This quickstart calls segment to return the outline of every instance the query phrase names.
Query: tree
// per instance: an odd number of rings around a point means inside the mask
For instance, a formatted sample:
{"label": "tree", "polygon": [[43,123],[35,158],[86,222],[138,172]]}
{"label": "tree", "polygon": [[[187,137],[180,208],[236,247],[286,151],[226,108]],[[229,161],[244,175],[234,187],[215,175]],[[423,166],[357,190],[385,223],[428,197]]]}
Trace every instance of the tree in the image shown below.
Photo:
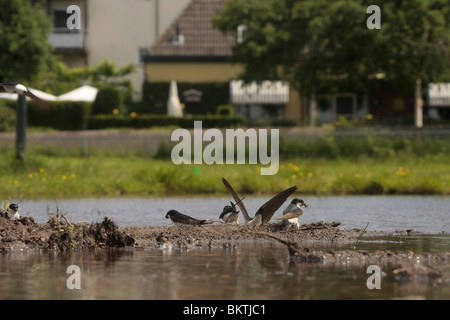
{"label": "tree", "polygon": [[[38,80],[40,76],[48,70],[55,61],[48,38],[52,25],[49,19],[41,8],[37,6],[32,6],[28,0],[0,0],[0,81],[13,81],[18,82],[31,83]],[[17,107],[16,130],[16,157],[23,161],[26,147],[26,136],[27,110],[26,101],[24,96],[19,96]]]}
{"label": "tree", "polygon": [[[244,41],[234,46],[233,53],[234,60],[245,63],[244,79],[260,80],[281,78],[287,80],[302,93],[308,96],[313,96],[319,92],[355,91],[366,90],[375,84],[375,79],[381,76],[394,86],[412,93],[415,84],[424,81],[435,81],[450,73],[450,37],[449,22],[450,18],[447,0],[414,0],[410,1],[390,0],[379,1],[345,0],[231,0],[215,18],[213,24],[222,31],[234,32],[241,23],[247,26]],[[378,5],[381,10],[381,29],[368,29],[365,23],[369,16],[366,12],[369,5]]]}
{"label": "tree", "polygon": [[47,91],[58,95],[74,89],[83,84],[89,84],[96,87],[115,87],[123,91],[127,95],[131,95],[132,89],[132,83],[126,76],[135,72],[135,66],[131,63],[118,68],[116,66],[113,61],[105,60],[93,67],[88,66],[73,68],[69,68],[63,63],[59,61],[55,64],[54,68],[48,73],[46,78],[41,80],[41,88]]}
{"label": "tree", "polygon": [[400,1],[389,0],[391,1],[383,1],[383,25],[377,42],[374,51],[382,57],[379,62],[381,70],[385,72],[390,82],[395,86],[404,88],[410,92],[414,92],[414,123],[416,127],[422,127],[422,83],[443,80],[450,70],[450,11],[447,0],[422,0]]}
{"label": "tree", "polygon": [[43,10],[38,6],[33,7],[28,0],[0,0],[0,81],[13,81],[29,83],[37,80],[40,74],[51,68],[56,60],[52,54],[52,48],[48,40],[48,35],[51,31],[52,23]]}

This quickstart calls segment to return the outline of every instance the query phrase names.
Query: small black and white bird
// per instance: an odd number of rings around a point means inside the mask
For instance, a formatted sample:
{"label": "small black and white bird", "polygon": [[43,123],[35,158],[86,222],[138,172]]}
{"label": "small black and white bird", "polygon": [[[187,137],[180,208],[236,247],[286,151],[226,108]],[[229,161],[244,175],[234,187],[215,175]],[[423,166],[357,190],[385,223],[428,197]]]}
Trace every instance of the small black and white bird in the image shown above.
{"label": "small black and white bird", "polygon": [[21,218],[20,214],[18,212],[19,208],[17,204],[16,204],[13,203],[9,205],[8,214],[9,218],[13,220],[17,220]]}
{"label": "small black and white bird", "polygon": [[30,91],[23,85],[18,83],[12,82],[6,82],[4,83],[0,83],[0,87],[1,85],[7,92],[11,93],[15,93],[20,95],[27,96],[31,98],[37,102],[41,107],[47,108],[49,107],[49,103],[41,99],[35,95]]}
{"label": "small black and white bird", "polygon": [[230,205],[228,205],[224,207],[222,212],[219,217],[219,219],[222,219],[225,223],[226,224],[230,224],[234,222],[237,224],[235,225],[239,225],[238,214],[240,212],[235,209],[235,206],[232,202],[230,207]]}
{"label": "small black and white bird", "polygon": [[281,220],[286,225],[296,225],[298,229],[300,227],[298,219],[303,213],[302,209],[301,208],[303,205],[306,209],[309,206],[302,199],[294,198],[286,209],[283,211],[283,215],[280,217],[276,218],[276,220]]}
{"label": "small black and white bird", "polygon": [[295,192],[298,187],[294,186],[283,191],[275,196],[260,207],[253,218],[250,218],[246,209],[242,201],[239,197],[226,179],[222,177],[222,181],[231,194],[234,199],[239,207],[245,220],[245,225],[259,225],[268,223],[273,215],[281,206],[291,194]]}
{"label": "small black and white bird", "polygon": [[168,211],[165,217],[166,219],[170,218],[171,221],[176,224],[197,225],[212,224],[212,221],[208,220],[209,219],[204,220],[200,220],[181,213],[176,210],[172,210]]}

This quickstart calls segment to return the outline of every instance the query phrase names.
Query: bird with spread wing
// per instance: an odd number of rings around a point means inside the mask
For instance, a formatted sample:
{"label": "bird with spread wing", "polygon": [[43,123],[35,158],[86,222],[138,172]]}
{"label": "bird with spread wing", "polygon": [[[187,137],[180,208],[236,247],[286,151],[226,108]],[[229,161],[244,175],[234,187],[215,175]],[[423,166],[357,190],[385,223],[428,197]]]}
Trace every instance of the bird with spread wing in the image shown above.
{"label": "bird with spread wing", "polygon": [[24,85],[13,82],[3,82],[5,83],[0,83],[0,87],[1,85],[7,92],[11,93],[15,93],[20,95],[29,97],[34,100],[35,100],[38,105],[43,108],[48,109],[50,104],[46,101],[38,97],[25,87]]}
{"label": "bird with spread wing", "polygon": [[296,191],[297,187],[295,186],[289,188],[281,192],[265,203],[260,207],[253,218],[250,218],[246,209],[241,199],[226,179],[222,177],[222,181],[231,194],[233,198],[239,207],[245,220],[245,225],[258,225],[265,224],[269,222],[273,215],[281,206],[287,199],[290,195]]}

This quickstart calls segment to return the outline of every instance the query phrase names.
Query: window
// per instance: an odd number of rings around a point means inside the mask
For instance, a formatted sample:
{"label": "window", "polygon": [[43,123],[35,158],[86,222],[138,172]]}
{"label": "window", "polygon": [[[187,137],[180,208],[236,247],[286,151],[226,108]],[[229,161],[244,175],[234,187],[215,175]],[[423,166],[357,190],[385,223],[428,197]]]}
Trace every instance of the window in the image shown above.
{"label": "window", "polygon": [[78,33],[80,30],[75,29],[71,30],[67,27],[67,21],[71,14],[66,12],[66,9],[54,9],[52,12],[53,23],[54,27],[54,33]]}

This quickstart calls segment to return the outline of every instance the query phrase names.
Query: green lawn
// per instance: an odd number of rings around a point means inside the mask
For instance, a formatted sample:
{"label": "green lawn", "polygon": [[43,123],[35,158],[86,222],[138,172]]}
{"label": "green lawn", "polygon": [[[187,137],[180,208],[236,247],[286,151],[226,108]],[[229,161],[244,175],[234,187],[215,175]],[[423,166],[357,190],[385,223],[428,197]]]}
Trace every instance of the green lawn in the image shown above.
{"label": "green lawn", "polygon": [[220,179],[225,176],[238,192],[260,194],[278,192],[295,184],[301,193],[318,195],[325,194],[450,194],[450,155],[441,153],[417,156],[411,153],[396,154],[384,157],[371,157],[363,155],[348,157],[327,158],[323,157],[306,158],[297,156],[281,159],[278,174],[271,176],[260,176],[259,171],[260,165],[174,165],[170,159],[160,160],[131,155],[127,156],[99,155],[90,157],[45,155],[40,153],[29,153],[24,164],[17,163],[11,154],[3,154],[0,158],[0,200],[23,198],[53,198],[136,195],[149,196],[193,195],[210,194],[228,194]]}

